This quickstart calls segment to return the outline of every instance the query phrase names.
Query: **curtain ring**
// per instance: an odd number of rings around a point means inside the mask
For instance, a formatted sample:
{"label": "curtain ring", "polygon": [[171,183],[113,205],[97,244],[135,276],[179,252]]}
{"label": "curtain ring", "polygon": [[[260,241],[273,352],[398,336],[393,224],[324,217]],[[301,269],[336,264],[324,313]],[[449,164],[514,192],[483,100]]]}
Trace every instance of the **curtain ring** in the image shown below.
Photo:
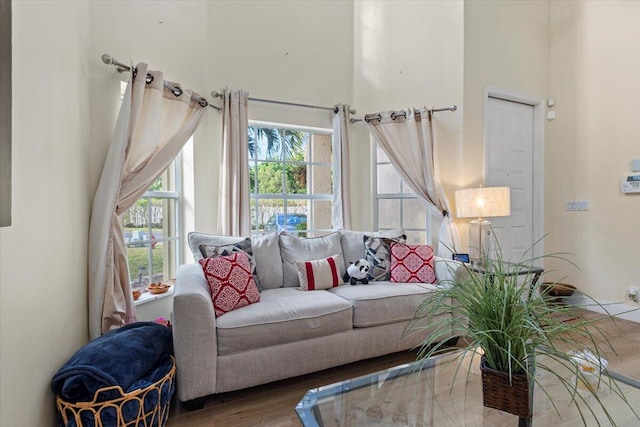
{"label": "curtain ring", "polygon": [[201,97],[198,102],[199,102],[199,105],[203,108],[208,106],[208,101],[203,97]]}
{"label": "curtain ring", "polygon": [[172,89],[172,94],[173,92],[174,96],[178,97],[183,94],[183,90],[178,86],[177,86]]}
{"label": "curtain ring", "polygon": [[133,79],[135,80],[136,77],[138,72],[138,68],[136,67],[134,68],[133,69]]}
{"label": "curtain ring", "polygon": [[151,84],[154,80],[155,79],[153,75],[147,72],[145,82],[147,84]]}
{"label": "curtain ring", "polygon": [[390,116],[392,120],[396,121],[394,120],[396,120],[396,116],[395,112],[392,112]]}

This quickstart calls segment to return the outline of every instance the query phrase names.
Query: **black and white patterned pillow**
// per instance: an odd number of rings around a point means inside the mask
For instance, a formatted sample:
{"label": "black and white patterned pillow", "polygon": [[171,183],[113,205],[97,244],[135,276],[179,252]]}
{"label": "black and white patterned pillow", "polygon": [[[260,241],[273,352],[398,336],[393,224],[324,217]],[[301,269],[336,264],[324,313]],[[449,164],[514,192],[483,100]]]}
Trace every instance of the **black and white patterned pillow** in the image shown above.
{"label": "black and white patterned pillow", "polygon": [[215,258],[221,256],[228,256],[238,252],[244,253],[249,257],[251,272],[257,287],[261,292],[262,288],[257,275],[255,259],[254,258],[252,248],[251,238],[247,238],[239,242],[232,244],[218,246],[216,245],[200,244],[198,248],[204,258]]}
{"label": "black and white patterned pillow", "polygon": [[368,277],[369,281],[390,281],[390,268],[391,264],[390,245],[392,243],[406,243],[406,235],[403,235],[397,238],[393,238],[366,236],[363,237],[366,259],[369,263],[371,267]]}

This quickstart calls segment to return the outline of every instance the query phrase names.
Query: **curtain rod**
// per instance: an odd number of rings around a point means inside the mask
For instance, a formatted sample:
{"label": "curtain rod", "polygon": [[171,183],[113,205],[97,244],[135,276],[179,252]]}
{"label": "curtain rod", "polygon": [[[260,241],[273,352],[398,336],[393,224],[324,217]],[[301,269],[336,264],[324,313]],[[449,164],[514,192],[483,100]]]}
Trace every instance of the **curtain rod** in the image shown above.
{"label": "curtain rod", "polygon": [[[108,54],[103,54],[101,58],[103,62],[107,65],[112,65],[116,66],[119,73],[123,73],[125,71],[131,71],[131,67],[118,61]],[[192,95],[192,99],[198,102],[203,107],[207,106],[221,112],[222,108],[211,104],[203,97],[197,98]],[[177,88],[175,87],[169,86],[165,80],[165,87],[173,91]],[[179,86],[178,89],[183,90]]]}
{"label": "curtain rod", "polygon": [[[371,115],[366,115],[362,118],[359,119],[355,118],[350,119],[350,123],[363,122],[361,121],[369,122],[373,120],[381,120],[381,114],[369,114]],[[456,105],[452,105],[448,107],[438,108],[432,108],[427,111],[431,114],[445,111],[455,112],[457,109]],[[394,120],[399,117],[406,118],[406,111],[395,111],[391,113],[391,118]],[[420,116],[420,111],[416,111],[415,114]]]}
{"label": "curtain rod", "polygon": [[[248,97],[250,101],[270,103],[282,105],[294,106],[308,108],[319,109],[331,111],[337,114],[337,107],[330,107],[318,106],[306,104],[295,103],[283,101],[270,100],[266,99]],[[210,95],[214,98],[223,98],[224,96],[222,92],[212,91]],[[350,108],[349,111],[350,114],[356,114],[357,110]]]}

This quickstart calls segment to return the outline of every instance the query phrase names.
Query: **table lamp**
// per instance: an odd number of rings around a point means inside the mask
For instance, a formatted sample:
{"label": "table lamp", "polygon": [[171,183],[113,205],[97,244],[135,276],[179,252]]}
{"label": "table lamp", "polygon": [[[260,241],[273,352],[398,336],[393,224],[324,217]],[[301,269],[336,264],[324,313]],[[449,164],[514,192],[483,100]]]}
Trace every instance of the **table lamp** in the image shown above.
{"label": "table lamp", "polygon": [[469,254],[470,258],[477,262],[481,262],[490,255],[491,245],[491,222],[485,218],[489,217],[510,216],[510,187],[480,187],[460,190],[455,191],[455,198],[458,218],[477,218],[470,222],[469,231]]}

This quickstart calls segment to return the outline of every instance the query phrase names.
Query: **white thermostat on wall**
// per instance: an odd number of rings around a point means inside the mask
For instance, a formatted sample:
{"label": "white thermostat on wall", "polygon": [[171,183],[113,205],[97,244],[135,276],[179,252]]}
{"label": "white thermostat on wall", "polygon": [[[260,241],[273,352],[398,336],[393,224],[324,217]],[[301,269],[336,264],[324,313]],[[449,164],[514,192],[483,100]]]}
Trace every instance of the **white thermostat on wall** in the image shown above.
{"label": "white thermostat on wall", "polygon": [[630,175],[623,179],[621,185],[621,189],[623,193],[640,193],[640,175]]}

